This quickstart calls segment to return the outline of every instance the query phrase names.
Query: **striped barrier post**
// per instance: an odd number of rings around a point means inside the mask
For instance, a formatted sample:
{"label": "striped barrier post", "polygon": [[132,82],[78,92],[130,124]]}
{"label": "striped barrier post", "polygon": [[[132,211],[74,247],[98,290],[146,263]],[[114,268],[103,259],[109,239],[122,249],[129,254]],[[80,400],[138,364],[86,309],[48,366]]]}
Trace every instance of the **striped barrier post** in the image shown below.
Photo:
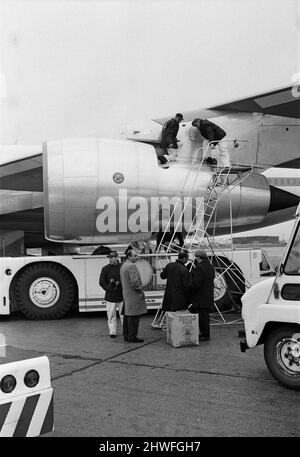
{"label": "striped barrier post", "polygon": [[53,431],[54,425],[53,388],[51,388],[50,367],[48,356],[33,358],[4,364],[0,366],[0,437],[31,437],[38,436]]}

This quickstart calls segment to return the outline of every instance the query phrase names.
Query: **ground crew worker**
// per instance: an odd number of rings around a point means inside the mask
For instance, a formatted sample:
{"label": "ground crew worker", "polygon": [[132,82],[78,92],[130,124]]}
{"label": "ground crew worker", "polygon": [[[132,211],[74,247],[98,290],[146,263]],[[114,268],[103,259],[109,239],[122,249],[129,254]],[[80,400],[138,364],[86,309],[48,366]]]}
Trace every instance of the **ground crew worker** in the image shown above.
{"label": "ground crew worker", "polygon": [[[192,125],[198,129],[202,136],[210,142],[210,147],[212,151],[216,148],[218,155],[218,165],[221,167],[230,167],[230,159],[228,150],[220,141],[226,136],[226,132],[220,127],[209,120],[197,118],[193,120]],[[208,158],[206,163],[213,164],[213,158]]]}
{"label": "ground crew worker", "polygon": [[178,259],[174,262],[169,262],[166,266],[162,271],[160,275],[161,279],[167,279],[166,287],[162,304],[162,309],[165,311],[175,311],[184,309],[188,309],[187,308],[189,301],[189,273],[187,268],[185,264],[188,260],[188,252],[184,250],[178,253]]}
{"label": "ground crew worker", "polygon": [[144,340],[137,337],[140,319],[140,315],[147,313],[147,310],[144,293],[142,287],[141,277],[138,269],[135,264],[138,259],[138,255],[136,251],[132,249],[129,249],[126,254],[126,260],[121,267],[120,274],[123,292],[124,302],[123,313],[124,311],[123,332],[124,341],[139,343],[143,342]]}
{"label": "ground crew worker", "polygon": [[178,149],[178,145],[177,134],[179,129],[179,125],[182,120],[183,120],[183,116],[181,113],[177,113],[174,118],[171,119],[166,122],[163,127],[162,136],[162,146],[165,150],[167,154],[167,152],[168,148],[177,149]]}
{"label": "ground crew worker", "polygon": [[123,315],[121,314],[123,302],[122,288],[121,284],[120,275],[120,271],[121,265],[118,259],[118,253],[115,251],[111,251],[108,255],[109,260],[109,264],[103,267],[100,275],[99,282],[100,285],[105,291],[106,308],[108,323],[109,332],[111,338],[116,338],[117,330],[117,311],[118,311],[122,326],[123,324]]}
{"label": "ground crew worker", "polygon": [[190,301],[191,303],[188,308],[190,312],[199,314],[199,327],[200,333],[199,340],[210,340],[209,308],[214,305],[214,280],[215,274],[214,269],[208,259],[205,250],[200,249],[195,252],[195,260],[194,267],[191,272],[190,285]]}
{"label": "ground crew worker", "polygon": [[[162,142],[162,147],[166,155],[169,155],[169,149],[173,149],[178,150],[178,144],[177,135],[179,128],[179,124],[183,119],[183,115],[180,113],[176,113],[175,117],[167,121],[163,126],[161,142]],[[163,154],[162,156],[158,156],[158,160],[163,164],[165,164],[167,160]]]}

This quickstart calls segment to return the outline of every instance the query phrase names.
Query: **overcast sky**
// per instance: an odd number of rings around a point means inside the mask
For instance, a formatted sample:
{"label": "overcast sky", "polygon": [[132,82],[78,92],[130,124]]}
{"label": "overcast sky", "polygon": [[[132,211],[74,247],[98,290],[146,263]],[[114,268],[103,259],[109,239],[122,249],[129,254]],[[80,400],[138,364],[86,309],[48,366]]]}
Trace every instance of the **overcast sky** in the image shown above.
{"label": "overcast sky", "polygon": [[102,1],[0,0],[0,117],[0,143],[13,144],[39,143],[46,139],[57,139],[62,137],[89,136],[118,137],[121,126],[157,117],[172,115],[176,112],[201,108],[290,84],[293,77],[299,70],[299,2],[295,0],[139,0]]}

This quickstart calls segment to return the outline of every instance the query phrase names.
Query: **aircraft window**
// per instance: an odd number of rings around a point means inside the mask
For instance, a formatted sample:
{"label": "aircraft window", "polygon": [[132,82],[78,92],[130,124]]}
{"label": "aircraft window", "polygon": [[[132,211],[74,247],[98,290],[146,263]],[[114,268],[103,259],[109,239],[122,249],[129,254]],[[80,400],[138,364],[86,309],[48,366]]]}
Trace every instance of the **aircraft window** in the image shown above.
{"label": "aircraft window", "polygon": [[297,230],[294,237],[286,262],[284,268],[284,273],[288,275],[299,275],[300,273],[300,228],[299,230],[300,224],[298,224]]}

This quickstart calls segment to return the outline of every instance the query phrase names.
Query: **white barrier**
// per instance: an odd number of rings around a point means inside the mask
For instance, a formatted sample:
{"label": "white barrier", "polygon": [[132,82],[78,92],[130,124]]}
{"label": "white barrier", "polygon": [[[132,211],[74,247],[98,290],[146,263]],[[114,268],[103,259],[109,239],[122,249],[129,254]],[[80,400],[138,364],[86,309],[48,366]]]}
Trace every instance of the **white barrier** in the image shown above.
{"label": "white barrier", "polygon": [[0,437],[22,437],[26,436],[30,437],[37,436],[54,430],[53,388],[51,388],[50,368],[49,359],[45,356],[33,358],[4,364],[0,366]]}

